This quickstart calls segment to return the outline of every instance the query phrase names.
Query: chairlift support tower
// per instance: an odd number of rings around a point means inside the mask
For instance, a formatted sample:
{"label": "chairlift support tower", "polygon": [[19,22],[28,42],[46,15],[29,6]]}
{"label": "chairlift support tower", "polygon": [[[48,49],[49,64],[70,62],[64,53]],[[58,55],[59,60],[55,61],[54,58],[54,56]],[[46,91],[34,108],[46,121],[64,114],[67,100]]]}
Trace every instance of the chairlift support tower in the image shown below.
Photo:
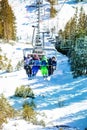
{"label": "chairlift support tower", "polygon": [[42,6],[43,2],[42,0],[36,0],[36,4],[37,12],[37,30],[35,42],[35,46],[42,46],[41,42],[40,41],[40,7]]}
{"label": "chairlift support tower", "polygon": [[[23,51],[23,52],[25,56],[25,51],[29,51],[32,55],[34,54],[43,55],[47,54],[44,52],[49,51],[55,51],[55,55],[56,53],[57,52],[55,48],[45,47],[44,42],[44,40],[43,38],[41,43],[40,34],[41,34],[40,29],[40,19],[41,21],[40,16],[41,18],[40,12],[41,14],[40,9],[43,5],[43,0],[36,0],[35,3],[36,4],[30,7],[36,7],[37,9],[37,24],[35,27],[34,25],[31,27],[34,27],[34,30],[32,40],[32,45],[34,45],[30,48],[25,48]],[[47,32],[43,32],[42,31],[43,37],[44,38],[44,33],[45,33]],[[34,34],[35,36],[35,45],[34,42]],[[36,29],[36,33],[35,35],[35,31]]]}

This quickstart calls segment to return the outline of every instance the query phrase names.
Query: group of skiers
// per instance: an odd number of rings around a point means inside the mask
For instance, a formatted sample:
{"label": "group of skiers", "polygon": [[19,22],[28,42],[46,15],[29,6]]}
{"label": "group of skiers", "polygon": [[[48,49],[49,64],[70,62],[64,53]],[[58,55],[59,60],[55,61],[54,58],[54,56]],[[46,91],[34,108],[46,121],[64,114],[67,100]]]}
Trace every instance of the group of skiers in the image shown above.
{"label": "group of skiers", "polygon": [[28,54],[27,57],[24,57],[24,69],[25,69],[28,76],[29,77],[35,76],[37,74],[38,70],[41,70],[42,75],[45,79],[46,78],[51,75],[53,74],[54,70],[56,70],[57,62],[55,56],[54,56],[50,58],[48,58],[44,55],[41,56],[43,57],[40,57],[36,54],[32,55]]}

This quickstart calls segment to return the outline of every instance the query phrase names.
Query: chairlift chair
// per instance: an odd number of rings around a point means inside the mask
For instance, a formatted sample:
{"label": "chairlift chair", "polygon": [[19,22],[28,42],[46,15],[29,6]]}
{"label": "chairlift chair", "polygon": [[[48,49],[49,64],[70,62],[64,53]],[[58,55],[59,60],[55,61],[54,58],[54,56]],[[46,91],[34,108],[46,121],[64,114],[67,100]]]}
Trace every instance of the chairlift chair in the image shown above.
{"label": "chairlift chair", "polygon": [[[37,31],[36,35],[35,44],[34,43],[34,39],[33,41],[35,30],[35,26],[33,26],[34,28],[33,36],[32,41],[32,47],[30,48],[24,48],[23,51],[23,56],[26,57],[27,57],[28,54],[32,56],[36,55],[36,53],[39,57],[41,59],[44,54],[47,58],[49,58],[53,56],[57,57],[56,56],[57,52],[54,46],[54,48],[52,47],[48,47],[44,45],[44,36],[43,37],[42,41],[43,40],[41,43],[40,32],[40,24],[39,26],[40,22],[39,24],[40,20],[40,6],[43,2],[43,0],[37,0],[36,3],[36,7],[38,7],[37,21],[37,25],[36,28],[37,26]],[[43,34],[44,35],[45,31]]]}
{"label": "chairlift chair", "polygon": [[53,48],[49,47],[35,46],[36,47],[28,48],[24,48],[23,51],[23,57],[26,57],[28,53],[29,54],[32,56],[36,54],[41,58],[43,55],[46,55],[48,58],[54,56],[56,57],[57,53],[57,50],[56,49],[52,47]]}

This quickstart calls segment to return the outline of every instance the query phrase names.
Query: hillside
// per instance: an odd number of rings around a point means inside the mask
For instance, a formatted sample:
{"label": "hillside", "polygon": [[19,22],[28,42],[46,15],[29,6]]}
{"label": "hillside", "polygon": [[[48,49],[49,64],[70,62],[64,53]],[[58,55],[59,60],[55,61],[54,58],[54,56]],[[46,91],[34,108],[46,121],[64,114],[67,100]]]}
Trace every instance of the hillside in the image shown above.
{"label": "hillside", "polygon": [[[86,127],[87,129],[87,78],[85,77],[73,78],[72,74],[70,70],[70,66],[68,62],[68,58],[64,55],[60,54],[62,53],[57,52],[56,56],[57,60],[57,68],[53,75],[50,78],[50,80],[45,80],[42,76],[40,70],[38,73],[32,80],[29,80],[23,67],[18,71],[17,70],[13,72],[9,73],[0,71],[0,94],[4,94],[6,98],[7,98],[11,105],[11,106],[17,110],[21,110],[22,108],[23,103],[25,100],[29,101],[29,98],[26,99],[22,98],[18,98],[14,96],[15,91],[18,86],[25,85],[30,85],[35,95],[35,97],[34,101],[36,105],[36,111],[42,113],[40,114],[44,116],[40,116],[39,115],[38,120],[42,119],[45,123],[45,128],[40,125],[34,125],[20,117],[19,117],[8,119],[8,123],[4,123],[3,126],[2,130],[34,130],[85,130]],[[1,44],[0,42],[0,46],[5,54],[10,58],[13,60],[13,64],[15,65],[15,63],[21,59],[23,59],[23,48],[28,47],[29,47],[29,44],[25,44],[25,42],[31,42],[32,40],[32,36],[33,30],[32,25],[37,23],[36,22],[35,13],[36,9],[27,10],[25,7],[34,3],[32,0],[8,0],[11,5],[15,13],[17,20],[16,19],[17,25],[17,36],[19,37],[19,41],[13,46],[6,44]],[[87,14],[87,3],[83,2],[78,3],[74,2],[71,0],[65,0],[67,1],[60,0],[59,2],[58,9],[61,9],[56,17],[56,18],[48,20],[49,12],[49,4],[45,1],[44,0],[45,10],[44,20],[41,20],[41,25],[40,25],[42,29],[45,27],[50,29],[55,26],[59,29],[64,28],[65,25],[69,18],[73,16],[76,7],[80,7],[83,6]],[[62,125],[62,127],[58,126]]]}
{"label": "hillside", "polygon": [[[40,16],[41,14],[40,28],[42,32],[45,27],[46,30],[46,28],[50,30],[50,33],[52,28],[55,28],[55,36],[57,32],[58,34],[58,30],[63,29],[66,24],[66,23],[73,15],[75,12],[77,6],[79,10],[82,6],[87,14],[87,8],[86,10],[87,3],[85,2],[81,2],[77,3],[73,0],[61,0],[63,1],[59,0],[58,3],[59,4],[54,7],[56,8],[58,12],[56,17],[51,19],[49,17],[49,13],[50,15],[49,11],[50,7],[49,3],[44,0],[43,1],[43,6],[41,8],[41,12]],[[32,25],[36,25],[37,17],[36,12],[36,8],[34,7],[30,7],[29,9],[26,7],[33,5],[34,5],[35,1],[27,0],[18,0],[12,1],[14,0],[9,0],[9,2],[13,9],[16,17],[17,27],[17,36],[18,36],[20,41],[26,41],[31,42],[32,41],[32,37],[33,31]]]}

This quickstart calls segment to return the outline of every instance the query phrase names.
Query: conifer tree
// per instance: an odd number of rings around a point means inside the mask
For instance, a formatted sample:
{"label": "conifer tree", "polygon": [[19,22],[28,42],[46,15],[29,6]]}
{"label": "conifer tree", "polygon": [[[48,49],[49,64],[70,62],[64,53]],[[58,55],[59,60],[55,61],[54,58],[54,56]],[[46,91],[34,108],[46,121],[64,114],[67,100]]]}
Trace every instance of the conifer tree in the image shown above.
{"label": "conifer tree", "polygon": [[83,36],[87,35],[85,30],[87,29],[87,20],[86,22],[87,18],[86,20],[87,17],[83,9],[83,7],[81,7],[79,16],[78,21],[78,36],[81,37],[85,37]]}
{"label": "conifer tree", "polygon": [[81,37],[85,37],[87,34],[87,16],[84,11],[82,7],[81,7],[79,16],[78,14],[78,9],[76,9],[76,11],[74,15],[67,23],[64,29],[64,31],[62,31],[62,36],[63,40],[65,39],[69,39],[68,40],[70,39],[73,40],[74,45],[76,43],[76,39]]}
{"label": "conifer tree", "polygon": [[58,3],[58,1],[56,0],[47,0],[50,4],[50,17],[53,18],[56,16],[57,12],[57,11],[54,6],[55,5],[59,4]]}
{"label": "conifer tree", "polygon": [[0,38],[2,38],[3,26],[2,25],[3,21],[2,20],[1,7],[1,1],[0,4]]}
{"label": "conifer tree", "polygon": [[50,11],[50,17],[53,18],[56,16],[57,12],[55,8],[54,8],[52,4]]}
{"label": "conifer tree", "polygon": [[81,6],[80,13],[78,16],[77,25],[77,34],[75,42],[76,43],[75,48],[74,46],[72,53],[71,51],[71,56],[68,58],[70,58],[70,62],[71,68],[73,75],[73,77],[77,77],[85,75],[86,77],[87,75],[87,66],[86,68],[87,64],[87,38],[84,37],[87,35],[87,30],[86,32],[87,28],[87,22],[86,24],[87,17],[82,7]]}
{"label": "conifer tree", "polygon": [[8,4],[8,0],[1,0],[0,3],[0,8],[1,6],[0,11],[0,22],[1,24],[0,25],[2,29],[0,31],[1,35],[0,33],[1,38],[2,38],[8,41],[8,40],[12,39],[10,40],[15,39],[16,35],[15,37],[16,30],[15,25],[15,18],[12,8],[11,10],[11,6]]}
{"label": "conifer tree", "polygon": [[77,33],[76,35],[77,31],[77,23],[78,19],[77,12],[78,14],[78,9],[76,9],[76,11],[73,17],[68,21],[66,25],[63,33],[65,33],[63,35],[64,39],[71,39],[75,40]]}
{"label": "conifer tree", "polygon": [[[79,14],[77,9],[74,15],[67,23],[65,27],[64,31],[59,32],[60,35],[62,35],[62,41],[64,40],[63,44],[61,41],[62,47],[64,43],[65,45],[64,44],[64,48],[66,44],[66,48],[68,47],[66,43],[67,39],[69,40],[69,39],[73,40],[73,47],[72,47],[67,50],[69,52],[65,54],[68,54],[69,60],[70,66],[71,64],[71,69],[73,76],[73,77],[77,78],[75,77],[84,76],[82,75],[87,76],[87,16],[84,11],[82,7],[81,6],[80,12]],[[63,48],[62,50],[64,51]]]}

